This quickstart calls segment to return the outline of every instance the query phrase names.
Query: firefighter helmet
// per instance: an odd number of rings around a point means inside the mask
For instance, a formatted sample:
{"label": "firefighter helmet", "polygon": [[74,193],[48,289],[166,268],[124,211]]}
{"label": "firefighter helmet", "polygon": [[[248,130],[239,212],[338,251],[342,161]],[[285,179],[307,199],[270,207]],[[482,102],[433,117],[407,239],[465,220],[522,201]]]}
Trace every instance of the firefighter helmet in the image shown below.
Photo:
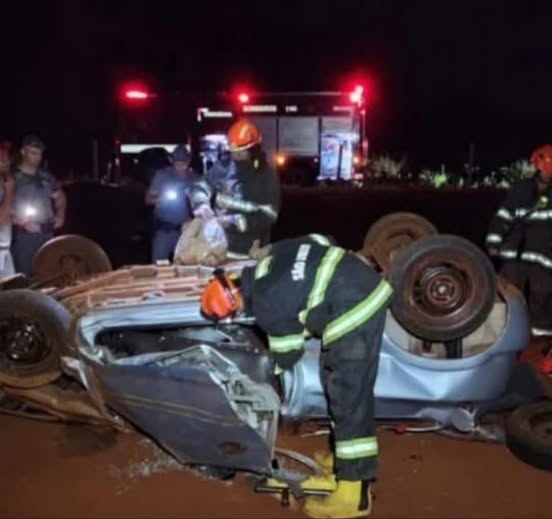
{"label": "firefighter helmet", "polygon": [[547,144],[540,147],[534,151],[531,157],[531,162],[536,169],[546,176],[552,176],[552,144]]}
{"label": "firefighter helmet", "polygon": [[201,309],[203,314],[207,317],[214,320],[221,320],[229,317],[237,313],[243,306],[243,298],[232,278],[221,269],[217,269],[214,273],[214,277],[208,282],[203,291],[201,298]]}
{"label": "firefighter helmet", "polygon": [[228,141],[230,152],[236,152],[246,150],[262,142],[262,135],[259,129],[251,122],[245,119],[240,119],[231,126],[228,132]]}

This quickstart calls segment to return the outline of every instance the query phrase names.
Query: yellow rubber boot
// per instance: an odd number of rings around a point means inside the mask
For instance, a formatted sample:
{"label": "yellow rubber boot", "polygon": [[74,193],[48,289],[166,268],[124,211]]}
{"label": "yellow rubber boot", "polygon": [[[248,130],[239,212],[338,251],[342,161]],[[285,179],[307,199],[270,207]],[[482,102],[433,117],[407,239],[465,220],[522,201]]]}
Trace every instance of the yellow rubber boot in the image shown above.
{"label": "yellow rubber boot", "polygon": [[331,492],[335,491],[337,487],[337,482],[334,474],[326,474],[319,476],[312,476],[302,481],[300,485],[303,490],[319,490]]}
{"label": "yellow rubber boot", "polygon": [[334,456],[332,452],[328,451],[316,451],[313,456],[314,461],[317,463],[320,468],[324,473],[329,474],[333,473],[334,465]]}
{"label": "yellow rubber boot", "polygon": [[330,496],[321,498],[317,497],[310,497],[305,499],[304,513],[309,517],[315,519],[350,519],[366,517],[370,514],[371,508],[371,496],[369,484],[363,485],[363,481],[344,481],[342,480],[337,482],[337,488]]}

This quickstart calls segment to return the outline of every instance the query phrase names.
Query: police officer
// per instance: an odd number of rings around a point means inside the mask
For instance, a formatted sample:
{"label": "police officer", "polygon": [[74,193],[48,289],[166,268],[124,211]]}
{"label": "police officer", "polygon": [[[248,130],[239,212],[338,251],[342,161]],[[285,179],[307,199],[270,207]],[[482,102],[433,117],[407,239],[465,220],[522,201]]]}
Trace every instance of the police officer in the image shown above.
{"label": "police officer", "polygon": [[303,483],[304,488],[333,491],[327,498],[307,498],[304,513],[315,518],[349,518],[369,516],[371,506],[370,483],[376,478],[378,449],[374,420],[374,388],[387,309],[393,292],[390,285],[369,265],[353,254],[333,245],[323,236],[311,235],[306,237],[282,241],[272,245],[269,255],[252,267],[243,268],[239,284],[219,270],[206,286],[202,295],[202,312],[213,320],[224,319],[242,311],[255,317],[257,324],[267,333],[270,351],[281,369],[289,369],[303,356],[305,336],[312,335],[322,338],[321,376],[328,399],[334,434],[334,455],[317,455],[326,467],[334,465],[334,473],[328,473],[323,477],[313,477]]}
{"label": "police officer", "polygon": [[19,165],[15,169],[14,177],[15,183],[15,196],[13,210],[13,224],[12,253],[16,271],[31,276],[33,258],[39,248],[47,241],[52,238],[55,230],[64,226],[66,206],[66,197],[60,186],[52,175],[41,167],[45,145],[38,137],[30,135],[23,139],[20,152],[21,156]]}
{"label": "police officer", "polygon": [[190,166],[191,155],[185,145],[178,145],[172,155],[172,165],[155,173],[146,195],[146,204],[154,206],[154,234],[152,242],[152,258],[153,262],[161,260],[171,260],[173,256],[175,247],[180,236],[182,225],[192,217],[188,197],[188,190],[195,180],[195,175]]}
{"label": "police officer", "polygon": [[258,128],[248,120],[242,118],[232,125],[228,133],[229,150],[236,168],[236,177],[227,176],[227,184],[233,186],[216,194],[215,204],[219,215],[221,211],[226,214],[218,219],[226,228],[228,243],[228,258],[233,259],[246,259],[253,243],[258,239],[262,246],[270,242],[271,229],[278,216],[280,201],[280,186],[278,176],[268,164],[261,148],[262,136]]}

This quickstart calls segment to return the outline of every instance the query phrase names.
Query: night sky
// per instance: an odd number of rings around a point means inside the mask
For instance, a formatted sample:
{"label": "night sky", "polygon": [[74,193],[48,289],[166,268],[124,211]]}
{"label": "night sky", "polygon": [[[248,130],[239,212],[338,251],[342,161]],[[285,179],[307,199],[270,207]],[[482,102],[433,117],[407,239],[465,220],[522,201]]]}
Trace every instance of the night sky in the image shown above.
{"label": "night sky", "polygon": [[524,156],[535,146],[552,139],[552,1],[389,0],[371,1],[201,1],[61,1],[8,3],[2,7],[0,42],[4,62],[0,85],[0,138],[18,138],[26,132],[38,132],[48,143],[51,156],[72,161],[88,153],[92,137],[108,144],[113,131],[116,85],[122,80],[141,76],[157,88],[195,92],[225,90],[244,78],[260,88],[313,90],[339,89],[351,74],[367,74],[376,85],[368,119],[373,152],[407,156],[416,165],[437,166],[442,162],[458,167],[467,159],[469,142],[475,143],[476,159],[487,168]]}

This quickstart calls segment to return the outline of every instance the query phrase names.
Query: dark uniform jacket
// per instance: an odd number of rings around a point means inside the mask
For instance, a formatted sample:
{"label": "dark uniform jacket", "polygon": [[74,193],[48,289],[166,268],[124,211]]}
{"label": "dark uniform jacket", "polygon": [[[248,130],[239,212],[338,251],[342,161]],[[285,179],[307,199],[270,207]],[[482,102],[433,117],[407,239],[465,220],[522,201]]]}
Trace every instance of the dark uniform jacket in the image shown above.
{"label": "dark uniform jacket", "polygon": [[230,213],[236,213],[240,215],[241,221],[240,225],[232,226],[226,230],[228,242],[229,257],[240,255],[246,256],[254,241],[259,239],[262,245],[269,243],[271,227],[277,219],[280,206],[280,186],[278,178],[273,169],[264,161],[260,162],[254,161],[236,162],[236,170],[237,182],[240,187],[240,195],[233,195],[219,194],[216,199],[217,206],[225,208]]}
{"label": "dark uniform jacket", "polygon": [[326,348],[363,324],[379,310],[388,305],[392,292],[390,285],[380,277],[373,268],[354,255],[339,247],[331,246],[325,237],[317,235],[277,242],[272,246],[271,255],[261,261],[254,267],[248,267],[243,270],[241,278],[241,287],[244,298],[246,312],[254,316],[259,326],[267,333],[271,352],[275,355],[278,365],[285,369],[290,367],[302,356],[305,338],[310,335],[321,337]]}
{"label": "dark uniform jacket", "polygon": [[537,264],[547,269],[552,268],[552,186],[539,194],[536,178],[532,178],[517,183],[511,189],[491,222],[486,239],[486,244],[489,249],[497,249],[500,258],[506,260],[520,260],[528,263]]}

